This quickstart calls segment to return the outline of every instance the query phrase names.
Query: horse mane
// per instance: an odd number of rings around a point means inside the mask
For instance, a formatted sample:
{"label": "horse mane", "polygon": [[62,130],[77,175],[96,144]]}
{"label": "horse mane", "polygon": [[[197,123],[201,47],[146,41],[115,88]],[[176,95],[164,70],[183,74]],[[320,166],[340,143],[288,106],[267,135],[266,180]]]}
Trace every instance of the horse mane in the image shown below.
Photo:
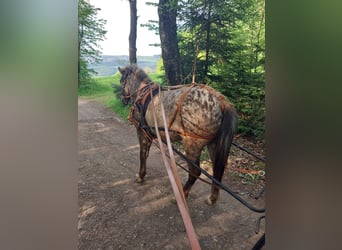
{"label": "horse mane", "polygon": [[146,81],[151,82],[151,80],[148,75],[144,72],[145,71],[135,65],[129,65],[125,67],[125,72],[127,72],[127,75],[131,73],[134,73],[137,79],[137,80],[142,81]]}

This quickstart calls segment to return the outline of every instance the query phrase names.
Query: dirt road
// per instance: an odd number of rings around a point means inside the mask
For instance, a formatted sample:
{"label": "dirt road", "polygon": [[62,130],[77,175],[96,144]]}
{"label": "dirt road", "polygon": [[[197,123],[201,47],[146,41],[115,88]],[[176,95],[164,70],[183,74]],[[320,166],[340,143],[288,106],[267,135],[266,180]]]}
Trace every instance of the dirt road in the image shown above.
{"label": "dirt road", "polygon": [[[134,179],[139,167],[139,146],[134,126],[120,120],[117,116],[96,102],[85,99],[79,99],[78,129],[79,143],[79,220],[78,228],[79,234],[79,249],[178,249],[189,249],[189,244],[181,217],[173,197],[172,189],[159,153],[156,147],[152,146],[147,168],[147,175],[145,181],[141,184],[135,183]],[[210,186],[198,180],[193,187],[188,200],[188,204],[193,224],[198,236],[202,249],[250,249],[261,235],[254,232],[257,219],[260,215],[249,210],[225,192],[221,192],[220,200],[213,206],[208,206],[204,201],[210,193]],[[259,207],[264,207],[264,199],[255,201],[248,199]],[[222,183],[228,184],[231,176],[226,172]],[[183,184],[188,174],[180,169],[180,174]]]}

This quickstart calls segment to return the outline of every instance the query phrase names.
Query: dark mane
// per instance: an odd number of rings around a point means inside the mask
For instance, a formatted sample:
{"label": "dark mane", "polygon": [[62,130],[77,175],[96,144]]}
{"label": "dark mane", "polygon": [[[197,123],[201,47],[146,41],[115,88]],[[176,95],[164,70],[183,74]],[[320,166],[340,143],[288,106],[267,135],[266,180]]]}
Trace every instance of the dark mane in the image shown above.
{"label": "dark mane", "polygon": [[148,80],[150,81],[151,79],[149,77],[142,69],[138,68],[137,67],[136,73],[135,73],[138,80],[144,81],[145,79],[145,81]]}
{"label": "dark mane", "polygon": [[146,81],[151,82],[151,80],[147,74],[140,68],[135,65],[129,65],[127,66],[126,66],[124,70],[125,70],[126,76],[127,76],[132,73],[134,73],[136,77],[137,80],[142,81]]}

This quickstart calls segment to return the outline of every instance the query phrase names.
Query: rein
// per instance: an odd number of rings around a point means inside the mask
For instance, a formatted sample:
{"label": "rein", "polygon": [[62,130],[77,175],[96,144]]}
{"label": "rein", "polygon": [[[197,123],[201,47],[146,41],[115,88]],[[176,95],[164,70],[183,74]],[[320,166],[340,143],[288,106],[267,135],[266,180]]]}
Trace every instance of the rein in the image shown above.
{"label": "rein", "polygon": [[[163,121],[165,127],[165,131],[167,143],[167,147],[171,166],[167,160],[166,155],[164,149],[162,140],[158,130],[156,130],[157,137],[163,160],[174,192],[177,203],[187,234],[191,248],[191,249],[196,250],[201,249],[197,236],[192,223],[188,208],[183,191],[179,175],[178,174],[175,160],[171,143],[167,127],[166,126],[166,119],[163,104],[164,103],[160,102],[161,110]],[[152,103],[153,107],[153,115],[155,127],[158,127],[157,119],[156,117],[154,103]],[[152,91],[150,91],[151,97],[152,99]]]}
{"label": "rein", "polygon": [[[122,98],[127,99],[131,98],[133,96],[139,92],[142,91],[144,92],[138,96],[140,96],[145,93],[146,93],[147,88],[145,87],[150,86],[151,86],[151,83],[146,83],[143,81],[140,85],[138,89],[134,92],[128,95],[122,95],[121,94]],[[138,99],[137,97],[134,103],[138,101]],[[143,85],[142,87],[140,86]]]}

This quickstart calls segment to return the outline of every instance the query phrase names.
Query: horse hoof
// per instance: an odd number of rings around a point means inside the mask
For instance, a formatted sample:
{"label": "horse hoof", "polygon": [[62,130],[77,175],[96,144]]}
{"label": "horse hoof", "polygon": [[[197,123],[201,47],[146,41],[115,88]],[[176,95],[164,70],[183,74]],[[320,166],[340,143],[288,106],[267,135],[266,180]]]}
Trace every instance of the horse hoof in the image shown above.
{"label": "horse hoof", "polygon": [[135,180],[137,183],[142,183],[144,181],[143,178],[142,178],[138,176],[137,176]]}
{"label": "horse hoof", "polygon": [[216,199],[211,196],[210,196],[205,200],[207,201],[205,201],[207,205],[211,205],[210,206],[215,204],[217,200],[218,199]]}

